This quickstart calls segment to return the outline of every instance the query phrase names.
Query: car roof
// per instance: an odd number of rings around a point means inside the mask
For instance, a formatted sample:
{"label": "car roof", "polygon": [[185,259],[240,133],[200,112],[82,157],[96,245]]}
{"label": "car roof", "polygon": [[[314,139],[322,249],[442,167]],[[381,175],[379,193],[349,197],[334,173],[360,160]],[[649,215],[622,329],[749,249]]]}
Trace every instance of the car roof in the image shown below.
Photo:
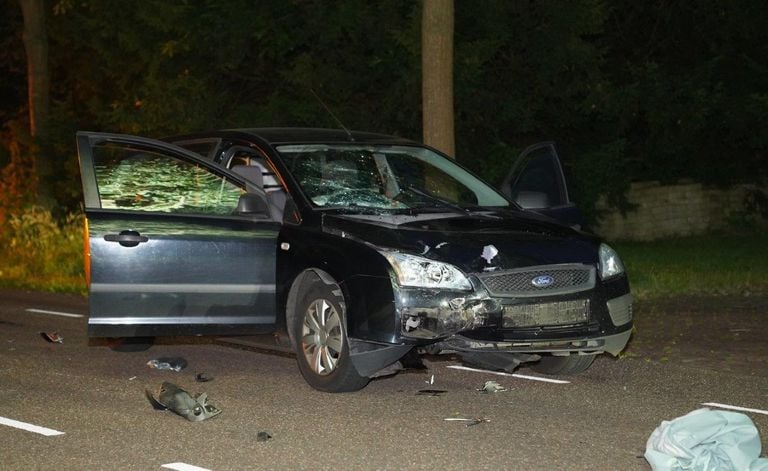
{"label": "car roof", "polygon": [[256,137],[272,145],[295,143],[339,143],[343,142],[368,143],[405,144],[418,144],[414,141],[390,135],[376,133],[356,131],[349,131],[342,129],[312,128],[304,127],[265,127],[263,128],[240,128],[190,134],[165,138],[165,140],[173,140],[215,137],[246,138],[250,136]]}

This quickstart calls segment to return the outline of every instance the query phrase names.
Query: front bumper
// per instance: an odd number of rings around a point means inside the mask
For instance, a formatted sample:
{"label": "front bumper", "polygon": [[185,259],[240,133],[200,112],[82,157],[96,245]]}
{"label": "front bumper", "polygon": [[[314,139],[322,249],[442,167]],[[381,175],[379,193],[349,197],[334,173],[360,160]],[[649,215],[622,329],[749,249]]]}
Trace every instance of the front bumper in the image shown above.
{"label": "front bumper", "polygon": [[628,342],[632,328],[632,299],[626,277],[622,276],[613,280],[594,282],[589,289],[572,292],[560,292],[547,296],[504,297],[491,295],[477,280],[473,280],[474,290],[470,292],[446,291],[395,287],[397,311],[401,338],[407,342],[430,346],[429,351],[537,353],[551,352],[565,354],[570,352],[594,354],[606,352],[617,356]]}

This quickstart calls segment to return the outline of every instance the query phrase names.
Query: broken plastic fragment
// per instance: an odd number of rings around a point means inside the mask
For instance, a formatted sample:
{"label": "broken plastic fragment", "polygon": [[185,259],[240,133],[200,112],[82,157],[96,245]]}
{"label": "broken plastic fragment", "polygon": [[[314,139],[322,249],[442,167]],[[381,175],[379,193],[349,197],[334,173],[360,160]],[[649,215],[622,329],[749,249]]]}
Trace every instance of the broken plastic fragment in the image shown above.
{"label": "broken plastic fragment", "polygon": [[187,366],[187,362],[184,358],[178,357],[168,358],[170,357],[162,357],[160,358],[154,359],[147,362],[147,364],[150,368],[162,370],[170,370],[178,372],[185,368]]}
{"label": "broken plastic fragment", "polygon": [[51,343],[57,343],[62,344],[64,339],[58,332],[40,332],[42,338],[46,340]]}
{"label": "broken plastic fragment", "polygon": [[459,421],[466,422],[467,427],[473,426],[485,422],[490,422],[489,418],[482,417],[472,418],[460,418],[450,417],[443,420],[450,421]]}
{"label": "broken plastic fragment", "polygon": [[418,395],[426,395],[436,397],[441,395],[447,392],[446,390],[426,389],[422,389],[424,390],[420,390],[415,394]]}
{"label": "broken plastic fragment", "polygon": [[169,410],[185,418],[190,421],[200,421],[214,417],[221,413],[221,410],[211,404],[207,404],[207,393],[201,393],[194,397],[186,391],[171,383],[167,382],[162,382],[157,400],[149,390],[145,390],[145,395],[155,410]]}
{"label": "broken plastic fragment", "polygon": [[485,393],[494,393],[498,392],[507,391],[507,389],[501,386],[498,382],[494,381],[486,381],[483,387],[476,390]]}
{"label": "broken plastic fragment", "polygon": [[262,431],[263,432],[258,432],[257,437],[257,442],[265,442],[272,438],[272,437],[268,432]]}
{"label": "broken plastic fragment", "polygon": [[434,384],[434,374],[432,374],[430,379],[429,381],[425,381],[426,383],[431,385]]}
{"label": "broken plastic fragment", "polygon": [[199,382],[208,382],[213,380],[214,378],[208,374],[206,373],[198,373],[196,376],[196,381]]}

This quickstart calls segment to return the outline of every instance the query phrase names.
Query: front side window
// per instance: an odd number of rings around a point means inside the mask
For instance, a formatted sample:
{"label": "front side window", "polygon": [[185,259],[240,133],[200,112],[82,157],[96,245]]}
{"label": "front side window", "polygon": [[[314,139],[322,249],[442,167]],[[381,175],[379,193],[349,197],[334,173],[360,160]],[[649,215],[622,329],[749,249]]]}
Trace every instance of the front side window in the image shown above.
{"label": "front side window", "polygon": [[154,212],[193,214],[228,215],[235,212],[242,189],[237,185],[201,166],[175,157],[146,150],[108,144],[93,147],[94,167],[96,176],[99,198],[102,208]]}
{"label": "front side window", "polygon": [[544,207],[560,206],[568,203],[568,197],[558,159],[553,147],[545,146],[533,150],[528,154],[523,156],[521,161],[515,169],[510,180],[510,190],[513,200],[518,200],[524,193],[538,193],[544,198],[539,206]]}
{"label": "front side window", "polygon": [[429,207],[457,206],[463,208],[509,206],[509,202],[491,187],[453,162],[428,149],[414,146],[327,145],[314,144],[310,145],[284,145],[277,148],[306,195],[316,207],[368,207],[380,209],[415,209]]}

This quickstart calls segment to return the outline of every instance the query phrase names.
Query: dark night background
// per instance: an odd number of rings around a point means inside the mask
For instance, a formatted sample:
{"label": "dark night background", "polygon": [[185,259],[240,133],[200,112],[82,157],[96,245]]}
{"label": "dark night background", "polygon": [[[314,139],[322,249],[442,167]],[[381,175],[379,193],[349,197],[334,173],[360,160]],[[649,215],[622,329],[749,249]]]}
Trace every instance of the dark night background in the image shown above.
{"label": "dark night background", "polygon": [[[537,140],[554,140],[559,144],[576,201],[590,215],[601,192],[619,207],[629,182],[651,180],[673,182],[685,179],[722,186],[737,183],[765,184],[768,108],[768,13],[764,2],[747,0],[610,1],[584,0],[570,2],[488,1],[455,3],[454,59],[456,159],[494,183],[503,177],[519,151]],[[420,2],[395,0],[385,2],[288,0],[167,1],[59,0],[45,2],[50,82],[50,127],[42,146],[51,158],[53,190],[59,209],[77,209],[80,198],[74,142],[75,130],[120,132],[155,137],[175,133],[216,128],[295,125],[337,127],[335,122],[311,94],[314,89],[347,127],[421,139]],[[3,123],[0,168],[10,161],[14,144],[28,149],[26,61],[22,38],[24,22],[18,0],[0,0],[0,119]],[[3,187],[8,193],[10,172],[5,171]]]}

